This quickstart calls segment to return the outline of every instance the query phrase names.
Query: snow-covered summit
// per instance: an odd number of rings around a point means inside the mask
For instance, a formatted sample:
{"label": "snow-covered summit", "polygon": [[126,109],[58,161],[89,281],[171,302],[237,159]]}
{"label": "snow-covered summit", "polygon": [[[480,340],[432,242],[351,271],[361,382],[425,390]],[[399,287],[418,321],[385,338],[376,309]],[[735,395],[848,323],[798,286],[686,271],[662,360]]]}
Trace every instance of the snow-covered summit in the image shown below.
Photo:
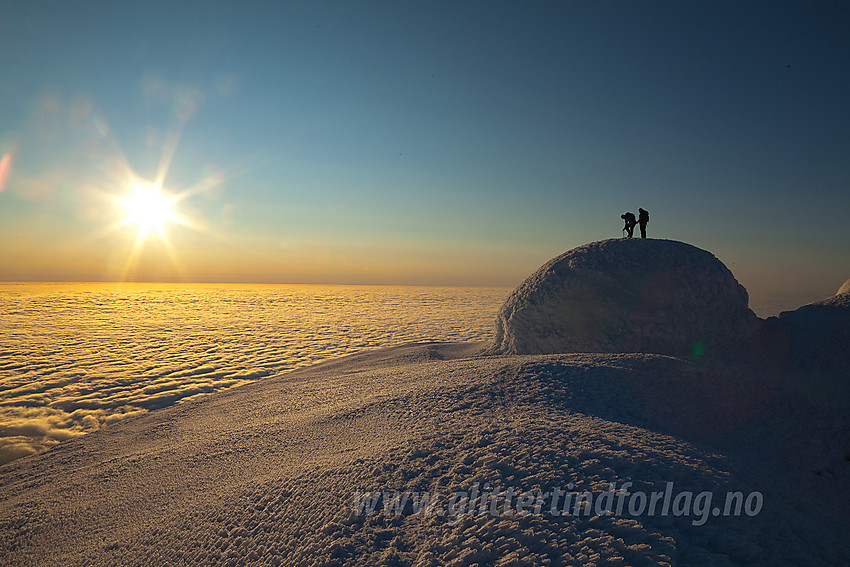
{"label": "snow-covered summit", "polygon": [[641,352],[678,355],[697,352],[751,336],[760,327],[760,321],[748,307],[748,295],[726,266],[711,253],[682,242],[654,239],[618,239],[590,243],[571,250],[549,261],[523,282],[507,299],[497,318],[494,350],[501,353],[522,354],[582,352]]}
{"label": "snow-covered summit", "polygon": [[839,289],[836,295],[850,295],[850,279],[848,279]]}

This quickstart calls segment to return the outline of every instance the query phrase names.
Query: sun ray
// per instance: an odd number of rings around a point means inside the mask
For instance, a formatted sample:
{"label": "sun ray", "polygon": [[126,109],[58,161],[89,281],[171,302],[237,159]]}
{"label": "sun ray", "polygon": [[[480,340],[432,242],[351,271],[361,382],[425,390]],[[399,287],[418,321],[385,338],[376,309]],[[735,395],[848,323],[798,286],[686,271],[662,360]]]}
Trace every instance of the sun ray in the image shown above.
{"label": "sun ray", "polygon": [[140,233],[138,233],[135,238],[131,249],[121,269],[121,280],[126,281],[131,271],[137,262],[137,259],[143,247],[144,241],[144,236]]}
{"label": "sun ray", "polygon": [[176,270],[179,276],[183,281],[188,279],[185,267],[182,262],[175,248],[167,237],[164,230],[160,235],[166,251],[171,262],[172,267]]}
{"label": "sun ray", "polygon": [[164,143],[162,153],[160,159],[156,176],[154,182],[157,186],[162,186],[166,178],[181,138],[183,129],[182,124],[179,128],[173,131],[168,134]]}
{"label": "sun ray", "polygon": [[252,159],[245,160],[229,170],[206,176],[200,181],[191,186],[184,189],[175,195],[176,200],[179,201],[194,195],[206,192],[217,186],[237,177],[247,174],[267,161],[272,159],[271,152],[262,152]]}

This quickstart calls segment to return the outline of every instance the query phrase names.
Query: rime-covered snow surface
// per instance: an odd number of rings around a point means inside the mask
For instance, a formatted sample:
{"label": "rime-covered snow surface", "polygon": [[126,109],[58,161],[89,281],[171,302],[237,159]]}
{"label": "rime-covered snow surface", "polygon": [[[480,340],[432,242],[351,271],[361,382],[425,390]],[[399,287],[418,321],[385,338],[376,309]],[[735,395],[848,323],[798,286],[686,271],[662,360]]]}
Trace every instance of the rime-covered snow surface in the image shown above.
{"label": "rime-covered snow surface", "polygon": [[[762,363],[751,366],[648,354],[481,355],[484,343],[428,343],[366,353],[290,372],[125,420],[0,468],[0,565],[829,565],[848,564],[848,433],[845,385],[781,372]],[[538,491],[620,495],[637,513],[567,508],[567,514],[551,514],[548,500],[539,510],[504,507],[479,507],[472,490],[486,486],[533,495]],[[450,495],[466,492],[473,503],[471,512],[461,499],[415,513],[409,500],[399,514],[392,513],[394,491]],[[673,496],[690,493],[662,511],[639,513],[638,493],[660,492],[669,486]],[[719,513],[728,492],[741,492],[751,506],[738,515]],[[368,505],[357,514],[355,502]]]}
{"label": "rime-covered snow surface", "polygon": [[568,251],[546,263],[514,290],[499,312],[496,324],[495,351],[507,354],[533,354],[579,352],[643,352],[678,355],[698,349],[713,348],[749,337],[760,328],[758,317],[748,308],[748,293],[724,264],[709,252],[683,242],[659,239],[611,239],[587,244]]}

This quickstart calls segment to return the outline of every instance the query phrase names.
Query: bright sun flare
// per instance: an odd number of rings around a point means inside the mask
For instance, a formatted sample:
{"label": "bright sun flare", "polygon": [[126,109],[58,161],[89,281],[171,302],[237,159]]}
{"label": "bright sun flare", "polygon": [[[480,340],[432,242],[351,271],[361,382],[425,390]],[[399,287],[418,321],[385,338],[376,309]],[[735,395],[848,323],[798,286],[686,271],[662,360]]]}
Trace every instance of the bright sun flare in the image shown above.
{"label": "bright sun flare", "polygon": [[172,193],[163,189],[161,183],[149,181],[133,176],[134,180],[127,183],[127,191],[123,196],[111,195],[110,198],[117,207],[117,213],[124,216],[110,227],[113,229],[134,225],[136,232],[128,256],[122,268],[121,279],[130,277],[140,258],[142,252],[151,236],[157,236],[173,266],[182,274],[182,267],[166,229],[170,223],[198,230],[202,228],[177,210],[177,204],[188,195],[187,191]]}
{"label": "bright sun flare", "polygon": [[121,203],[127,212],[126,222],[137,225],[142,236],[153,230],[162,233],[167,223],[179,220],[173,208],[174,198],[167,195],[157,185],[136,182],[130,195],[126,198],[122,199]]}

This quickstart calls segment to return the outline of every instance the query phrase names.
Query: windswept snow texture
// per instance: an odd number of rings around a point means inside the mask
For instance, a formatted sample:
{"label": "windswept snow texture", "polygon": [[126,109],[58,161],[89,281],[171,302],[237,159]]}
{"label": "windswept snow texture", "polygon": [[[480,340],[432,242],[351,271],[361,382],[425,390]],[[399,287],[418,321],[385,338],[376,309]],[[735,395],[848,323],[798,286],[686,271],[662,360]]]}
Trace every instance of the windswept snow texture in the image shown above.
{"label": "windswept snow texture", "polygon": [[[418,566],[705,565],[836,565],[850,562],[847,539],[848,467],[847,404],[821,414],[823,421],[807,419],[824,408],[795,398],[788,378],[772,372],[708,366],[665,356],[642,354],[591,354],[476,357],[482,346],[432,343],[366,353],[277,376],[133,418],[0,468],[0,564],[13,566],[48,565],[414,565]],[[764,506],[754,515],[708,515],[700,526],[693,514],[550,514],[416,515],[409,504],[398,515],[382,513],[383,501],[371,515],[354,513],[355,496],[368,492],[429,491],[446,495],[486,483],[528,491],[562,488],[599,493],[631,481],[630,493],[661,491],[671,482],[675,493],[712,493],[712,507],[721,507],[727,492],[761,493]]]}
{"label": "windswept snow texture", "polygon": [[514,291],[499,312],[494,351],[510,354],[585,352],[642,352],[679,355],[701,351],[750,337],[760,327],[758,318],[748,307],[748,295],[725,265],[710,253],[682,242],[651,239],[619,239],[591,243],[571,250],[545,264]]}
{"label": "windswept snow texture", "polygon": [[502,288],[468,288],[353,286],[172,285],[166,284],[20,284],[0,284],[0,464],[40,451],[63,440],[82,435],[125,418],[199,396],[358,351],[418,340],[484,340],[492,337],[493,315],[510,290]]}

